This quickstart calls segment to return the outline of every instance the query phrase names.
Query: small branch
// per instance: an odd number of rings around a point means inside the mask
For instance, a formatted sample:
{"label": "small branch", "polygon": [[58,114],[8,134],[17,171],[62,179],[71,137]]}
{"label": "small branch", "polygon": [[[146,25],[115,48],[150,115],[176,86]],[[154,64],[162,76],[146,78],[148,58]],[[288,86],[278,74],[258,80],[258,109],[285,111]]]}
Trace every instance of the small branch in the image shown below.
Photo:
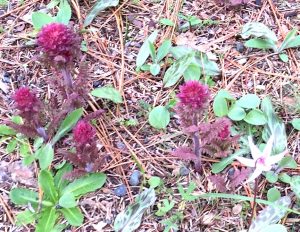
{"label": "small branch", "polygon": [[[194,152],[197,158],[197,160],[195,162],[195,169],[197,172],[201,172],[201,159],[200,148],[201,150],[200,143],[199,132],[195,132],[193,135],[194,148]],[[198,124],[197,119],[197,115],[194,115],[193,122],[193,123],[196,127]]]}
{"label": "small branch", "polygon": [[256,206],[257,190],[258,186],[258,178],[256,178],[255,181],[254,194],[254,198],[252,210],[251,215],[249,228],[248,228],[247,232],[249,232],[251,224],[252,224],[253,219],[254,215],[254,211]]}

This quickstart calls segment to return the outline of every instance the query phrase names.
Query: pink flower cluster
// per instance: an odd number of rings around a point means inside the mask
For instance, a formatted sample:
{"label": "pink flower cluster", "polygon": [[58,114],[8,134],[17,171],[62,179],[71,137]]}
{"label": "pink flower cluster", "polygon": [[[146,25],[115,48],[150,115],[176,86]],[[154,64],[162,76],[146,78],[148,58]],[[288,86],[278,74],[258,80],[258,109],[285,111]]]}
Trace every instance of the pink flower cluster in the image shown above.
{"label": "pink flower cluster", "polygon": [[59,23],[50,23],[43,27],[38,35],[37,43],[40,49],[44,54],[49,61],[50,62],[63,63],[67,63],[73,60],[77,55],[80,48],[80,39],[70,28],[63,24]]}
{"label": "pink flower cluster", "polygon": [[82,120],[77,123],[73,130],[74,140],[78,145],[85,145],[88,143],[92,142],[94,139],[96,134],[96,130],[87,122],[83,120]]}
{"label": "pink flower cluster", "polygon": [[180,103],[185,106],[187,106],[195,110],[199,110],[205,108],[208,102],[210,97],[210,93],[208,87],[209,86],[203,85],[197,81],[187,81],[185,84],[180,86],[180,93],[176,96],[180,99]]}
{"label": "pink flower cluster", "polygon": [[35,94],[31,92],[29,88],[27,87],[22,87],[18,89],[13,96],[13,100],[15,101],[16,107],[19,110],[25,112],[31,111],[35,111],[38,110],[34,108],[36,108],[38,104],[38,100]]}

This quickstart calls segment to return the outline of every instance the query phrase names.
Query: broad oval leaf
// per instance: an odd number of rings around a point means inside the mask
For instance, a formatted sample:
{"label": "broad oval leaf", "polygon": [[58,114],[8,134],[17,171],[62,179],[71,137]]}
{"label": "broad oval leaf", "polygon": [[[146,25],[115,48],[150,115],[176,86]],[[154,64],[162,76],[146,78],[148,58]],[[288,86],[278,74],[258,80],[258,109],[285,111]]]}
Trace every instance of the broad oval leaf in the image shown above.
{"label": "broad oval leaf", "polygon": [[292,120],[291,123],[293,127],[297,130],[300,130],[300,118],[296,118]]}
{"label": "broad oval leaf", "polygon": [[95,4],[90,12],[85,19],[84,23],[84,27],[88,26],[99,13],[100,11],[104,10],[109,7],[116,6],[119,4],[119,0],[98,0]]}
{"label": "broad oval leaf", "polygon": [[55,19],[55,21],[63,24],[68,25],[71,18],[72,13],[71,8],[68,1],[64,0],[65,1],[60,1],[59,10]]}
{"label": "broad oval leaf", "polygon": [[228,116],[229,118],[235,121],[239,121],[244,119],[246,115],[246,113],[243,108],[240,107],[235,104],[229,109]]}
{"label": "broad oval leaf", "polygon": [[299,201],[300,197],[300,176],[293,176],[290,181],[290,184],[291,188],[297,197]]}
{"label": "broad oval leaf", "polygon": [[22,212],[17,214],[16,217],[16,224],[17,226],[21,226],[26,225],[30,223],[33,223],[36,218],[35,217],[36,215],[32,212],[30,210],[26,210]]}
{"label": "broad oval leaf", "polygon": [[289,59],[288,55],[284,53],[280,53],[279,56],[279,57],[283,62],[287,63],[289,60]]}
{"label": "broad oval leaf", "polygon": [[154,43],[158,35],[158,30],[155,30],[144,42],[140,49],[136,59],[136,64],[137,68],[141,67],[145,62],[149,56],[150,54],[149,42],[150,43]]}
{"label": "broad oval leaf", "polygon": [[250,48],[265,49],[273,49],[276,53],[277,49],[276,45],[273,40],[264,39],[254,38],[256,39],[251,39],[245,42],[245,46]]}
{"label": "broad oval leaf", "polygon": [[246,94],[236,101],[236,104],[241,107],[244,108],[249,109],[253,109],[258,107],[260,103],[260,100],[258,96],[254,94]]}
{"label": "broad oval leaf", "polygon": [[272,183],[276,183],[278,179],[278,174],[272,171],[268,171],[267,173],[266,171],[266,178],[268,182]]}
{"label": "broad oval leaf", "polygon": [[102,88],[97,88],[92,91],[91,93],[93,96],[101,98],[110,100],[114,102],[115,103],[123,103],[123,100],[120,92],[114,88],[112,87],[100,87]]}
{"label": "broad oval leaf", "polygon": [[187,55],[193,52],[194,50],[192,48],[185,46],[175,46],[170,48],[170,52],[174,58],[178,60],[179,59],[186,55]]}
{"label": "broad oval leaf", "polygon": [[50,207],[43,210],[36,226],[36,232],[51,232],[54,227],[56,219],[58,218],[58,215],[56,211],[55,207]]}
{"label": "broad oval leaf", "polygon": [[44,193],[46,197],[47,197],[54,203],[56,203],[58,199],[58,193],[54,185],[54,180],[52,175],[51,174],[48,170],[42,170],[39,175],[38,181],[40,186]]}
{"label": "broad oval leaf", "polygon": [[155,76],[159,74],[160,70],[160,65],[155,63],[153,64],[151,64],[150,67],[150,73]]}
{"label": "broad oval leaf", "polygon": [[81,108],[77,109],[68,114],[66,118],[64,119],[54,137],[51,142],[53,145],[61,138],[69,132],[76,124],[83,114],[83,110],[84,109]]}
{"label": "broad oval leaf", "polygon": [[166,107],[162,106],[158,106],[154,108],[153,108],[150,113],[149,116],[149,121],[150,125],[157,129],[162,129],[166,128],[170,121],[170,114]]}
{"label": "broad oval leaf", "polygon": [[28,189],[20,188],[15,188],[10,191],[10,199],[14,204],[19,205],[26,205],[29,203],[38,203],[38,193],[34,191]]}
{"label": "broad oval leaf", "polygon": [[281,161],[279,163],[279,167],[284,168],[297,168],[297,163],[292,156],[286,156],[284,157],[283,157]]}
{"label": "broad oval leaf", "polygon": [[171,67],[169,67],[165,74],[163,79],[164,87],[170,87],[174,85],[180,78],[184,73],[191,63],[194,58],[195,54],[194,52],[191,53],[186,55],[177,60]]}
{"label": "broad oval leaf", "polygon": [[275,42],[278,40],[274,32],[270,30],[267,26],[262,23],[258,22],[249,22],[243,26],[241,35],[243,39],[246,39],[250,37],[250,36],[266,38],[267,39],[269,39]]}
{"label": "broad oval leaf", "polygon": [[37,153],[37,157],[39,161],[39,163],[41,170],[47,169],[51,164],[53,160],[54,156],[54,151],[52,145],[49,143],[48,143],[45,145],[36,152]]}
{"label": "broad oval leaf", "polygon": [[199,66],[199,65],[192,63],[192,64],[188,66],[188,67],[183,74],[183,75],[185,82],[191,80],[195,80],[199,81],[201,76],[201,70]]}
{"label": "broad oval leaf", "polygon": [[16,133],[17,132],[10,127],[5,125],[0,125],[0,136],[7,135],[15,135]]}
{"label": "broad oval leaf", "polygon": [[282,196],[281,195],[277,188],[276,187],[272,187],[274,188],[269,189],[267,193],[267,197],[268,201],[275,202],[276,200],[280,200],[278,199]]}
{"label": "broad oval leaf", "polygon": [[64,208],[72,208],[77,206],[77,203],[75,198],[73,194],[69,192],[68,192],[64,194],[60,197],[59,201],[59,205]]}
{"label": "broad oval leaf", "polygon": [[291,178],[288,174],[284,173],[280,173],[278,177],[279,177],[279,180],[285,183],[289,184],[291,182],[292,178],[292,176]]}
{"label": "broad oval leaf", "polygon": [[118,214],[115,220],[114,225],[114,230],[117,232],[131,232],[138,228],[140,225],[143,214],[146,209],[153,205],[156,199],[155,192],[153,188],[149,188],[151,189],[147,189],[140,194],[136,199],[135,203],[134,203],[130,205],[122,212]]}
{"label": "broad oval leaf", "polygon": [[266,124],[267,120],[266,116],[265,115],[262,111],[257,109],[254,109],[252,110],[248,113],[244,119],[244,121],[245,121],[250,124],[253,125],[262,125]]}
{"label": "broad oval leaf", "polygon": [[174,26],[175,25],[173,21],[167,18],[162,18],[159,20],[160,24],[162,24],[168,26]]}
{"label": "broad oval leaf", "polygon": [[67,221],[70,225],[74,226],[78,226],[82,225],[84,218],[84,217],[79,208],[80,207],[75,207],[73,208],[66,208],[60,209],[60,210]]}
{"label": "broad oval leaf", "polygon": [[40,30],[44,25],[54,22],[54,18],[53,18],[50,16],[44,13],[40,12],[33,12],[32,15],[32,22],[35,30]]}
{"label": "broad oval leaf", "polygon": [[165,40],[158,49],[157,51],[156,62],[159,62],[169,53],[170,49],[172,46],[171,40]]}
{"label": "broad oval leaf", "polygon": [[227,116],[228,112],[228,104],[225,98],[221,96],[217,95],[214,100],[213,103],[213,108],[214,114],[218,117],[220,117]]}
{"label": "broad oval leaf", "polygon": [[93,173],[88,175],[87,175],[77,179],[64,188],[62,192],[63,194],[72,193],[74,196],[75,197],[94,191],[102,187],[104,184],[106,180],[106,175],[102,173]]}

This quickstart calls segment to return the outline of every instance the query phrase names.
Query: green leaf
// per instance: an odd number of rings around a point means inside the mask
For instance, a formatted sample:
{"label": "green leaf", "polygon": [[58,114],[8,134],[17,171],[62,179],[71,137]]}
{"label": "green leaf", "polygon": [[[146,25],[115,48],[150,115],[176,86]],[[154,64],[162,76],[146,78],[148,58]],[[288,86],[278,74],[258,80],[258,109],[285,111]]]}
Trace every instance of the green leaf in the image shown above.
{"label": "green leaf", "polygon": [[300,35],[297,36],[289,43],[287,47],[285,47],[285,49],[290,48],[296,48],[300,46]]}
{"label": "green leaf", "polygon": [[32,164],[32,163],[35,159],[36,158],[32,155],[30,155],[28,156],[23,158],[22,163],[23,165],[28,166],[31,164]]}
{"label": "green leaf", "polygon": [[16,149],[17,145],[17,140],[16,139],[12,139],[7,145],[6,147],[6,151],[8,154],[12,152]]}
{"label": "green leaf", "polygon": [[197,52],[196,55],[196,65],[197,63],[201,70],[201,73],[205,76],[215,76],[220,74],[220,71],[216,62],[209,60],[207,55],[206,54],[201,52]]}
{"label": "green leaf", "polygon": [[272,171],[268,171],[267,173],[266,171],[266,178],[268,181],[268,182],[272,183],[276,183],[278,179],[278,174],[277,174]]}
{"label": "green leaf", "polygon": [[10,192],[10,198],[13,203],[17,205],[26,205],[29,203],[38,203],[38,193],[34,191],[28,189],[20,188],[13,188]]}
{"label": "green leaf", "polygon": [[173,21],[169,19],[165,18],[162,18],[159,20],[160,24],[168,26],[172,26],[173,27],[175,25]]}
{"label": "green leaf", "polygon": [[214,100],[213,103],[213,108],[214,114],[218,117],[220,117],[227,116],[228,112],[228,105],[226,99],[224,97],[217,95]]}
{"label": "green leaf", "polygon": [[246,116],[243,120],[252,125],[262,125],[266,124],[267,120],[267,119],[264,113],[260,110],[256,109],[252,109]]}
{"label": "green leaf", "polygon": [[149,56],[150,55],[149,42],[152,43],[155,41],[158,35],[158,30],[155,30],[144,42],[140,49],[136,59],[136,65],[137,67],[141,67],[145,62]]}
{"label": "green leaf", "polygon": [[160,65],[155,63],[153,64],[151,64],[150,67],[150,73],[155,76],[159,74],[160,70]]}
{"label": "green leaf", "polygon": [[183,185],[178,184],[178,190],[183,200],[188,201],[193,201],[199,198],[199,196],[196,196],[192,194],[193,192],[196,188],[196,183],[192,182],[190,182],[188,187],[186,191],[184,191],[184,190],[182,186]]}
{"label": "green leaf", "polygon": [[33,12],[32,15],[32,22],[35,30],[40,30],[44,25],[54,22],[54,18],[53,18],[50,16],[44,13],[40,12]]}
{"label": "green leaf", "polygon": [[163,205],[160,203],[157,204],[158,210],[155,214],[157,216],[162,217],[160,216],[165,216],[167,213],[168,212],[174,207],[175,203],[175,201],[170,201],[169,203],[168,199],[163,199],[162,201]]}
{"label": "green leaf", "polygon": [[[290,46],[295,40],[295,39],[297,40],[296,36],[297,32],[297,29],[294,29],[290,31],[285,38],[283,42],[278,50],[279,53],[283,51],[283,50],[292,47]],[[300,42],[299,40],[299,44],[300,46]]]}
{"label": "green leaf", "polygon": [[192,52],[192,53],[186,55],[182,57],[172,64],[172,66],[168,68],[168,69],[165,74],[163,79],[164,87],[170,87],[174,85],[180,78],[184,73],[191,63],[194,58],[195,54],[195,53]]}
{"label": "green leaf", "polygon": [[39,163],[41,170],[47,169],[51,164],[53,160],[54,156],[54,151],[52,145],[49,143],[48,143],[38,150],[37,152],[37,157],[39,161]]}
{"label": "green leaf", "polygon": [[20,143],[19,145],[20,149],[19,147],[20,156],[25,157],[23,158],[30,156],[31,154],[31,150],[30,145],[28,141],[28,140],[26,141],[22,141],[21,145]]}
{"label": "green leaf", "polygon": [[290,183],[292,178],[287,174],[285,173],[280,173],[279,176],[279,180],[285,183],[289,184]]}
{"label": "green leaf", "polygon": [[53,146],[59,139],[60,139],[68,133],[76,124],[83,114],[83,110],[84,109],[80,108],[78,109],[77,109],[68,114],[66,118],[64,119],[54,137],[51,142]]}
{"label": "green leaf", "polygon": [[84,23],[84,27],[88,26],[93,20],[100,12],[101,11],[105,10],[106,8],[113,7],[117,6],[119,4],[119,0],[98,0],[95,4],[92,9],[88,14],[85,19]]}
{"label": "green leaf", "polygon": [[71,18],[72,13],[71,8],[67,0],[62,0],[61,2],[60,0],[59,10],[56,17],[55,16],[55,21],[63,24],[68,25]]}
{"label": "green leaf", "polygon": [[297,168],[297,164],[293,157],[291,156],[287,156],[283,157],[281,161],[279,163],[279,167],[284,168],[295,168],[293,169]]}
{"label": "green leaf", "polygon": [[230,94],[230,92],[224,89],[221,89],[217,94],[217,96],[224,98],[228,100],[235,101],[233,100],[237,100]]}
{"label": "green leaf", "polygon": [[11,121],[15,123],[15,124],[22,125],[24,123],[22,117],[19,116],[19,115],[15,115],[11,117]]}
{"label": "green leaf", "polygon": [[264,127],[262,135],[263,140],[266,142],[268,141],[271,135],[275,135],[274,141],[273,153],[277,154],[282,152],[286,149],[287,145],[287,138],[285,130],[285,125],[282,121],[276,114],[273,108],[270,98],[266,97],[262,100],[261,107],[262,111],[264,112],[267,117],[267,122]]}
{"label": "green leaf", "polygon": [[19,226],[23,226],[34,222],[35,220],[35,214],[32,212],[28,210],[26,210],[22,212],[17,214],[16,217],[16,225]]}
{"label": "green leaf", "polygon": [[291,178],[290,185],[292,190],[295,194],[297,197],[299,201],[300,199],[300,176],[294,176]]}
{"label": "green leaf", "polygon": [[61,211],[68,223],[73,226],[78,226],[82,225],[84,218],[83,214],[81,212],[79,207],[76,207],[72,208],[65,208],[58,210]]}
{"label": "green leaf", "polygon": [[288,55],[284,53],[280,53],[279,56],[279,57],[283,62],[287,63],[289,59]]}
{"label": "green leaf", "polygon": [[38,179],[39,185],[43,191],[46,197],[47,197],[54,203],[56,203],[58,199],[58,193],[54,185],[54,181],[53,177],[49,171],[47,170],[42,170],[39,175]]}
{"label": "green leaf", "polygon": [[174,46],[176,47],[172,47],[171,46],[170,51],[173,57],[177,60],[193,52],[194,50],[191,48],[187,46]]}
{"label": "green leaf", "polygon": [[77,179],[64,188],[62,192],[63,194],[72,193],[74,196],[75,197],[94,191],[102,187],[104,184],[106,180],[106,175],[102,173],[91,173],[93,174],[86,175],[78,179]]}
{"label": "green leaf", "polygon": [[233,154],[227,157],[222,159],[220,162],[212,164],[212,173],[216,174],[219,173],[225,169],[228,165],[232,163],[233,160],[237,157],[248,153],[250,151],[247,149],[241,149],[239,150]]}
{"label": "green leaf", "polygon": [[132,204],[128,206],[125,210],[118,214],[115,220],[114,225],[114,230],[117,232],[131,232],[136,230],[140,225],[143,215],[146,209],[153,205],[156,199],[155,193],[154,189],[150,188],[145,190],[136,198],[135,203]]}
{"label": "green leaf", "polygon": [[265,49],[273,49],[276,53],[277,49],[276,44],[275,45],[274,41],[266,39],[261,39],[257,38],[255,39],[251,39],[245,42],[245,46],[250,48]]}
{"label": "green leaf", "polygon": [[300,118],[294,118],[291,122],[292,126],[297,130],[300,130]]}
{"label": "green leaf", "polygon": [[63,224],[56,224],[52,230],[50,231],[53,232],[60,232],[64,231],[64,229],[69,225]]}
{"label": "green leaf", "polygon": [[162,129],[166,128],[170,121],[170,114],[166,107],[164,106],[158,106],[154,108],[153,108],[150,113],[149,116],[149,122],[151,126],[157,129]]}
{"label": "green leaf", "polygon": [[275,42],[278,40],[275,33],[268,28],[267,26],[262,23],[256,22],[251,22],[247,23],[243,26],[241,36],[244,39],[246,39],[250,37],[250,36],[259,37],[267,39],[269,39]]}
{"label": "green leaf", "polygon": [[153,61],[157,60],[156,59],[156,56],[154,44],[150,42],[148,42],[149,50],[150,51],[150,55]]}
{"label": "green leaf", "polygon": [[238,100],[236,102],[237,105],[243,108],[249,109],[253,109],[258,107],[260,103],[260,100],[258,96],[254,94],[247,94],[243,96]]}
{"label": "green leaf", "polygon": [[277,188],[276,187],[272,187],[274,188],[269,189],[267,193],[267,197],[268,201],[274,202],[280,199],[281,195]]}
{"label": "green leaf", "polygon": [[228,117],[233,120],[235,121],[239,121],[244,119],[246,115],[246,113],[243,108],[242,108],[236,104],[234,104],[234,105],[230,107],[228,114]]}
{"label": "green leaf", "polygon": [[273,225],[269,225],[265,226],[263,232],[286,232],[288,231],[286,227],[280,224],[271,224]]}
{"label": "green leaf", "polygon": [[56,187],[59,192],[60,193],[70,182],[64,178],[64,175],[72,171],[72,165],[71,165],[67,163],[60,169],[59,169],[54,177],[54,183]]}
{"label": "green leaf", "polygon": [[183,74],[185,82],[186,82],[190,80],[195,80],[199,81],[201,76],[201,70],[199,66],[199,65],[193,63],[191,64],[190,64]]}
{"label": "green leaf", "polygon": [[102,88],[97,88],[92,91],[91,94],[96,97],[107,99],[113,101],[115,103],[123,103],[123,100],[120,92],[114,88],[112,87],[100,87]]}
{"label": "green leaf", "polygon": [[62,195],[59,200],[59,205],[64,208],[72,208],[77,206],[77,203],[73,194],[71,193],[66,193]]}
{"label": "green leaf", "polygon": [[15,135],[16,133],[16,131],[12,129],[12,128],[5,125],[0,125],[0,136],[7,135]]}
{"label": "green leaf", "polygon": [[158,49],[157,52],[156,61],[157,63],[161,61],[164,57],[165,58],[168,53],[169,53],[170,49],[172,46],[171,40],[164,40],[164,41]]}
{"label": "green leaf", "polygon": [[163,184],[163,182],[161,178],[156,176],[152,176],[148,181],[149,186],[154,189],[159,186]]}
{"label": "green leaf", "polygon": [[49,207],[42,211],[40,218],[36,226],[36,232],[52,232],[50,231],[54,228],[55,222],[58,217],[58,215],[56,211],[55,207]]}

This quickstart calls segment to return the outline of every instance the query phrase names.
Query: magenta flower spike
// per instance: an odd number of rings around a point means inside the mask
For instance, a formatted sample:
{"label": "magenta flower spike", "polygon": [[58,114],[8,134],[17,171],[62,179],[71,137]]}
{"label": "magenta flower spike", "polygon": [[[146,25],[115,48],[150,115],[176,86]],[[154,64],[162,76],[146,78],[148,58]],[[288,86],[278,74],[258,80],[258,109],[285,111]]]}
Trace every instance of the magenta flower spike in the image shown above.
{"label": "magenta flower spike", "polygon": [[18,89],[13,96],[13,100],[15,101],[16,107],[19,110],[23,112],[28,112],[37,111],[38,109],[38,100],[34,93],[32,93],[28,87],[22,87]]}
{"label": "magenta flower spike", "polygon": [[50,23],[43,27],[38,35],[37,43],[41,51],[43,52],[46,59],[49,63],[64,64],[70,63],[77,56],[80,49],[80,38],[67,26],[63,24],[59,23]]}
{"label": "magenta flower spike", "polygon": [[281,161],[281,160],[288,151],[286,150],[283,152],[279,154],[271,156],[272,149],[274,140],[274,135],[271,135],[263,152],[261,152],[257,146],[253,143],[252,137],[248,136],[249,145],[251,153],[253,159],[250,159],[242,157],[237,157],[236,159],[242,164],[246,166],[255,168],[254,172],[246,182],[246,183],[254,181],[259,175],[261,175],[263,171],[270,171],[273,165]]}
{"label": "magenta flower spike", "polygon": [[95,137],[96,133],[96,130],[87,122],[83,120],[82,120],[80,121],[79,121],[73,130],[74,140],[77,144],[78,145],[85,145],[93,141]]}

